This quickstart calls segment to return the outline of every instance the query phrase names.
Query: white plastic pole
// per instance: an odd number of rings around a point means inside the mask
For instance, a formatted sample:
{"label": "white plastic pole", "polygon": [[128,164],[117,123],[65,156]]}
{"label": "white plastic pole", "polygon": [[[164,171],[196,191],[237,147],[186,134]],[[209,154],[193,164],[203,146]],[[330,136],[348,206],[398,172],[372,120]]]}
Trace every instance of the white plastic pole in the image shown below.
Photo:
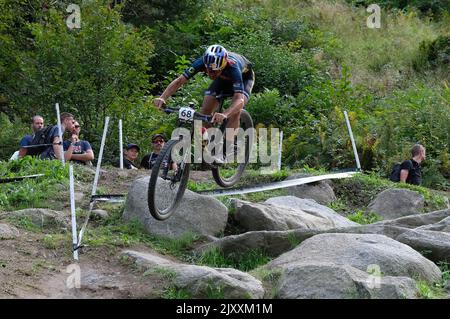
{"label": "white plastic pole", "polygon": [[72,233],[72,237],[73,257],[76,261],[77,260],[79,259],[78,254],[78,250],[76,249],[78,246],[77,234],[76,217],[75,205],[74,186],[73,166],[69,164],[69,173],[70,193],[70,201],[71,211]]}
{"label": "white plastic pole", "polygon": [[55,107],[56,107],[57,116],[58,132],[60,139],[61,145],[60,143],[61,149],[61,161],[64,166],[65,164],[64,154],[63,143],[63,136],[61,123],[60,114],[59,103],[56,103]]}
{"label": "white plastic pole", "polygon": [[96,195],[97,184],[98,182],[100,170],[102,159],[104,148],[109,121],[109,117],[105,117],[105,122],[103,134],[101,144],[98,161],[97,163],[96,172],[93,185],[91,196]]}
{"label": "white plastic pole", "polygon": [[344,111],[344,114],[346,122],[350,137],[352,145],[358,171],[362,170],[361,169],[361,167],[357,150],[353,135],[348,116],[347,111]]}
{"label": "white plastic pole", "polygon": [[279,152],[278,163],[278,170],[281,170],[281,166],[282,152],[283,133],[283,131],[281,131],[280,134]]}
{"label": "white plastic pole", "polygon": [[122,127],[122,121],[120,118],[119,123],[119,139],[120,157],[120,169],[123,169],[123,144]]}

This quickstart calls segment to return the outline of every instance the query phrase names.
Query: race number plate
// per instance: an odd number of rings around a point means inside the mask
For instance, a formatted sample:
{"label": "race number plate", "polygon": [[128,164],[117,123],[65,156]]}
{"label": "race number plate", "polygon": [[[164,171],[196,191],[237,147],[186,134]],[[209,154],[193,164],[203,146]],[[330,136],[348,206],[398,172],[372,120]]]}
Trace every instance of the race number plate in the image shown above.
{"label": "race number plate", "polygon": [[179,119],[181,120],[188,121],[192,121],[194,120],[194,116],[195,110],[191,108],[187,107],[181,107],[179,111]]}

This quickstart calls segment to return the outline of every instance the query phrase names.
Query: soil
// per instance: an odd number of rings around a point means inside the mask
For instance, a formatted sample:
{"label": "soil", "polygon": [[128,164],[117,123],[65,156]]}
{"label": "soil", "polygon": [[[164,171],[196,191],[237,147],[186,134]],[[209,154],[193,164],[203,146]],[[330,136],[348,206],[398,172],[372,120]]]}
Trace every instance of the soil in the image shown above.
{"label": "soil", "polygon": [[[71,249],[69,245],[55,249],[46,248],[42,240],[45,234],[32,233],[21,230],[19,238],[0,241],[1,245],[0,256],[0,298],[80,298],[84,299],[103,298],[160,298],[167,284],[160,276],[143,276],[142,272],[121,262],[119,249],[100,247],[86,249],[80,256],[80,261],[75,263],[70,253]],[[80,284],[78,288],[72,279],[77,265],[80,272]],[[130,249],[143,251],[143,247],[130,247]],[[146,252],[151,249],[145,248]]]}
{"label": "soil", "polygon": [[[64,243],[61,247],[49,248],[45,245],[44,240],[46,233],[27,231],[19,228],[20,235],[13,239],[0,239],[0,298],[140,298],[160,298],[167,287],[167,281],[157,275],[143,276],[142,271],[124,263],[120,257],[121,249],[110,247],[85,247],[80,253],[80,261],[75,263],[71,251],[70,242]],[[150,175],[150,171],[144,170],[121,170],[116,168],[109,167],[102,169],[98,185],[100,191],[110,194],[126,194],[130,186],[135,179]],[[95,171],[87,169],[84,173],[83,181],[78,181],[75,186],[75,190],[82,199],[76,206],[88,204]],[[211,171],[193,171],[190,178],[195,181],[212,181]],[[54,198],[55,206],[50,208],[64,211],[69,214],[69,201],[62,198]],[[67,280],[74,285],[71,279],[74,269],[78,266],[80,270],[81,279],[79,288],[74,288],[67,285]],[[158,254],[147,247],[138,246],[126,248],[131,250],[144,251]],[[64,191],[61,195],[67,197]],[[2,219],[1,223],[8,223]]]}

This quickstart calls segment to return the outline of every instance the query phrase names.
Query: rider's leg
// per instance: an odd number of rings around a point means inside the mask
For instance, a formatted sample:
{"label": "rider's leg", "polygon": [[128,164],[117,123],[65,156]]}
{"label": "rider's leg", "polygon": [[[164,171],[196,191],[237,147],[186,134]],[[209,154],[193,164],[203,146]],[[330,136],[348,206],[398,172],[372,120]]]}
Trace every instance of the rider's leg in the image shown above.
{"label": "rider's leg", "polygon": [[[241,112],[239,112],[229,117],[228,118],[227,127],[225,139],[226,139],[224,153],[227,159],[234,159],[234,155],[238,152],[237,148],[237,144],[235,142],[235,137],[238,132],[239,127],[240,129],[240,122]],[[244,96],[244,100],[241,109],[242,110],[245,106],[248,101],[248,97]]]}
{"label": "rider's leg", "polygon": [[219,103],[215,96],[209,95],[205,95],[201,109],[201,113],[203,114],[210,115],[215,111],[219,104]]}

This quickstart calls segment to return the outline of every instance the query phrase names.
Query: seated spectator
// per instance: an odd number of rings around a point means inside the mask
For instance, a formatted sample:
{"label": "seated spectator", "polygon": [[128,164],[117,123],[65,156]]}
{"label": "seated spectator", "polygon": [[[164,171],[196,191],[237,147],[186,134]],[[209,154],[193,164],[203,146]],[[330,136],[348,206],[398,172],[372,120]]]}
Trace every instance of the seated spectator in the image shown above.
{"label": "seated spectator", "polygon": [[19,144],[20,147],[18,155],[18,158],[23,158],[27,153],[27,149],[23,147],[26,146],[30,145],[33,139],[35,133],[44,127],[44,121],[43,117],[39,115],[36,115],[32,117],[32,121],[31,126],[33,133],[33,135],[27,135],[22,138]]}
{"label": "seated spectator", "polygon": [[425,147],[419,144],[413,146],[411,151],[412,159],[404,161],[401,165],[400,170],[401,168],[400,175],[400,182],[405,182],[411,184],[417,185],[421,185],[422,181],[422,175],[420,163],[424,161],[426,157],[426,152]]}
{"label": "seated spectator", "polygon": [[152,138],[152,143],[153,151],[150,153],[145,155],[142,160],[141,163],[140,167],[143,168],[147,169],[151,169],[155,163],[158,156],[160,152],[164,146],[166,141],[166,138],[161,134],[154,134]]}
{"label": "seated spectator", "polygon": [[[133,162],[137,159],[140,149],[139,146],[135,144],[128,144],[125,149],[124,154],[123,163],[123,167],[127,169],[138,169],[137,165]],[[120,167],[120,159],[118,159],[115,164],[114,166],[119,167]]]}
{"label": "seated spectator", "polygon": [[[60,139],[58,127],[57,125],[54,125],[49,133],[50,138],[52,141],[53,145],[48,146],[39,156],[40,159],[61,159],[61,154],[63,150],[63,146]],[[72,131],[75,123],[73,115],[64,111],[60,116],[62,135],[66,131]],[[71,143],[68,147],[64,154],[64,159],[67,161],[71,159],[74,143]]]}
{"label": "seated spectator", "polygon": [[67,151],[71,143],[73,146],[72,155],[70,161],[80,164],[87,165],[92,165],[92,160],[94,160],[94,154],[91,146],[89,142],[84,140],[80,140],[79,136],[81,131],[80,124],[75,120],[70,140],[64,141],[64,150]]}

